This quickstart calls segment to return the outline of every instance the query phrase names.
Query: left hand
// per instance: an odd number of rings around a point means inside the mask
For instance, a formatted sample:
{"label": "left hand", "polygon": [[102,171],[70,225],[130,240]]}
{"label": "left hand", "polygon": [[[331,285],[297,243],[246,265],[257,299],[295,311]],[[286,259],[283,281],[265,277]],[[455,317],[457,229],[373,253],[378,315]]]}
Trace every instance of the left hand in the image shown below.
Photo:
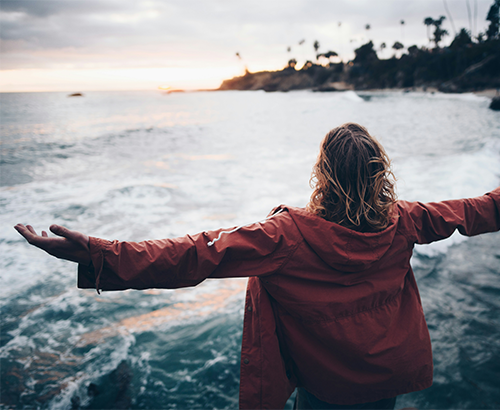
{"label": "left hand", "polygon": [[70,230],[62,226],[54,225],[50,225],[50,231],[60,237],[48,237],[47,231],[43,231],[39,236],[31,225],[17,224],[14,228],[31,244],[43,250],[56,258],[63,259],[83,264],[87,266],[91,263],[89,243],[89,237],[79,232]]}

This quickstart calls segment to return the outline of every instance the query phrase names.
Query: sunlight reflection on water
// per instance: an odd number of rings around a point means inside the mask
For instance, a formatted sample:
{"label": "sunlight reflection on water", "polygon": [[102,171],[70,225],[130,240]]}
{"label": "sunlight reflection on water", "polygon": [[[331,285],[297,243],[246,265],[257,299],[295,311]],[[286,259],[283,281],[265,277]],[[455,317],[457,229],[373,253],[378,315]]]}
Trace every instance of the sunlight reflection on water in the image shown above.
{"label": "sunlight reflection on water", "polygon": [[[113,407],[117,376],[127,381],[124,391],[135,408],[160,408],[167,404],[181,408],[236,408],[245,280],[207,281],[194,289],[114,292],[101,294],[75,289],[74,265],[50,258],[23,242],[11,226],[18,222],[28,222],[40,229],[56,222],[104,239],[138,240],[171,237],[260,220],[278,203],[304,207],[311,192],[308,181],[321,139],[330,128],[347,121],[359,121],[381,140],[393,162],[401,199],[429,201],[479,195],[498,185],[500,164],[500,121],[497,114],[487,109],[489,100],[471,95],[376,93],[318,93],[304,91],[285,93],[245,92],[162,94],[151,92],[87,93],[83,99],[67,99],[64,93],[2,94],[1,182],[0,247],[2,252],[0,284],[3,323],[1,336],[2,388],[9,385],[2,403],[11,407],[71,408],[71,399],[78,396],[82,407]],[[465,240],[454,238],[439,244],[417,248],[413,260],[434,345],[436,383],[431,389],[402,397],[398,405],[441,408],[482,406],[493,409],[500,400],[500,393],[495,384],[500,354],[498,234]],[[110,393],[95,395],[94,388]]]}

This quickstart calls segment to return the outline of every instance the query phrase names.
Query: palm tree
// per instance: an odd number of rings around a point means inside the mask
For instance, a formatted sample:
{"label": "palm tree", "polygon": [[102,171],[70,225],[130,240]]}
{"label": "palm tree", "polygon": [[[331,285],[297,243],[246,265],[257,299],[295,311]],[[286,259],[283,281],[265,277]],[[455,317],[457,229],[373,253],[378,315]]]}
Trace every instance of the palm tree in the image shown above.
{"label": "palm tree", "polygon": [[381,55],[382,53],[385,49],[386,47],[386,43],[384,42],[382,42],[380,46],[380,49]]}
{"label": "palm tree", "polygon": [[317,60],[322,57],[328,59],[330,63],[331,58],[336,57],[338,57],[338,53],[337,53],[333,51],[327,51],[329,52],[318,54],[317,54],[316,58]]}
{"label": "palm tree", "polygon": [[442,29],[441,26],[443,22],[446,18],[445,16],[440,16],[438,20],[433,20],[433,24],[435,27],[435,29],[433,33],[434,37],[433,42],[434,40],[436,48],[439,48],[439,43],[442,39],[445,36],[449,34],[447,30],[446,29]]}
{"label": "palm tree", "polygon": [[435,20],[430,17],[428,17],[424,19],[424,23],[427,27],[427,36],[430,44],[431,41],[430,34],[430,26],[433,25],[434,21]]}
{"label": "palm tree", "polygon": [[320,44],[316,39],[313,44],[313,48],[314,48],[316,55],[320,47]]}
{"label": "palm tree", "polygon": [[477,0],[474,0],[474,29],[473,34],[477,35]]}
{"label": "palm tree", "polygon": [[492,6],[490,8],[486,20],[490,22],[486,34],[488,41],[492,40],[498,37],[500,30],[500,0],[495,0]]}
{"label": "palm tree", "polygon": [[404,48],[404,45],[400,42],[396,41],[393,45],[392,48],[397,52],[399,50]]}
{"label": "palm tree", "polygon": [[366,32],[367,30],[367,37],[369,41],[369,37],[368,33],[371,28],[371,25],[370,24],[366,24],[365,27]]}
{"label": "palm tree", "polygon": [[448,18],[449,17],[453,32],[454,32],[454,36],[458,35],[457,34],[454,24],[452,16],[448,8],[446,0],[443,0],[444,5],[446,13],[448,14]]}
{"label": "palm tree", "polygon": [[302,60],[305,60],[304,52],[304,48],[302,47],[305,42],[305,39],[301,39],[298,43],[299,46],[302,46],[300,47],[301,51]]}
{"label": "palm tree", "polygon": [[467,8],[469,23],[469,28],[472,35],[473,33],[472,22],[472,18],[470,5],[469,0],[466,0]]}
{"label": "palm tree", "polygon": [[[343,44],[343,38],[341,26],[342,26],[342,22],[340,20],[337,24],[338,29],[339,43],[342,44]],[[340,57],[340,61],[342,62],[342,60]]]}

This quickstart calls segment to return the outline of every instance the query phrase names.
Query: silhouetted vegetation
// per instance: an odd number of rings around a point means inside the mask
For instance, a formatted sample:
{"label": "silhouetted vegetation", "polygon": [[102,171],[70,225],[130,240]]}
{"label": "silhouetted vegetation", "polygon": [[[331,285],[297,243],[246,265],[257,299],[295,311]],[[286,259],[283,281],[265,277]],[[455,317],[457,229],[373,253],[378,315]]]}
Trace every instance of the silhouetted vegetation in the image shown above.
{"label": "silhouetted vegetation", "polygon": [[[311,88],[320,91],[329,91],[349,89],[420,88],[434,87],[445,92],[459,92],[479,90],[490,88],[500,88],[500,0],[494,0],[486,17],[489,24],[485,33],[479,33],[474,39],[468,30],[463,28],[458,31],[449,46],[441,47],[442,39],[450,34],[442,26],[446,16],[435,18],[427,17],[422,21],[426,28],[430,47],[412,45],[407,48],[399,41],[395,41],[392,47],[396,54],[389,59],[380,59],[371,40],[354,50],[355,58],[347,63],[331,61],[339,56],[333,51],[317,53],[320,47],[319,40],[315,41],[313,45],[316,55],[316,64],[308,60],[300,69],[295,58],[290,59],[284,70],[272,72],[248,73],[244,76],[224,81],[219,89],[263,89],[267,91],[283,91]],[[380,53],[386,48],[386,43],[381,43]],[[371,26],[367,24],[364,29],[370,30]],[[399,24],[405,25],[402,19]],[[400,57],[395,56],[401,53]]]}

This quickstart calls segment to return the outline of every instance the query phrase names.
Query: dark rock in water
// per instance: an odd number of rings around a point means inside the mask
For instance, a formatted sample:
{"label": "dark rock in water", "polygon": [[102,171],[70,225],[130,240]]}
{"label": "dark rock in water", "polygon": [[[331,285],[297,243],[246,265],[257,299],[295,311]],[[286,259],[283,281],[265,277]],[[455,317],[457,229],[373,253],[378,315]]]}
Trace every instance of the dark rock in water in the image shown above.
{"label": "dark rock in water", "polygon": [[73,94],[69,94],[68,97],[81,97],[85,96],[81,93],[71,93]]}
{"label": "dark rock in water", "polygon": [[357,94],[357,95],[365,101],[369,101],[373,98],[372,97],[371,95]]}
{"label": "dark rock in water", "polygon": [[321,86],[313,89],[314,92],[335,92],[339,91],[338,89],[333,86],[329,86],[325,85],[326,86]]}
{"label": "dark rock in water", "polygon": [[119,389],[120,392],[124,391],[128,388],[132,378],[132,372],[129,366],[126,361],[122,361],[114,371],[110,374],[110,378]]}
{"label": "dark rock in water", "polygon": [[463,92],[463,91],[460,86],[456,83],[452,81],[448,81],[444,83],[443,83],[438,87],[439,91],[440,91],[444,93],[458,93]]}
{"label": "dark rock in water", "polygon": [[100,394],[98,386],[94,383],[90,383],[87,389],[87,393],[90,397],[94,397]]}
{"label": "dark rock in water", "polygon": [[80,398],[79,396],[75,396],[71,398],[71,410],[76,410],[80,409]]}
{"label": "dark rock in water", "polygon": [[107,375],[102,377],[98,384],[90,383],[87,389],[87,391],[91,399],[90,404],[85,408],[92,409],[130,409],[132,405],[130,387],[133,375],[131,368],[126,361],[122,361],[117,368]]}
{"label": "dark rock in water", "polygon": [[500,111],[500,96],[496,96],[498,97],[494,97],[491,102],[489,108],[496,111]]}
{"label": "dark rock in water", "polygon": [[268,84],[266,85],[265,85],[261,88],[266,92],[275,92],[280,91],[279,86],[278,84]]}

